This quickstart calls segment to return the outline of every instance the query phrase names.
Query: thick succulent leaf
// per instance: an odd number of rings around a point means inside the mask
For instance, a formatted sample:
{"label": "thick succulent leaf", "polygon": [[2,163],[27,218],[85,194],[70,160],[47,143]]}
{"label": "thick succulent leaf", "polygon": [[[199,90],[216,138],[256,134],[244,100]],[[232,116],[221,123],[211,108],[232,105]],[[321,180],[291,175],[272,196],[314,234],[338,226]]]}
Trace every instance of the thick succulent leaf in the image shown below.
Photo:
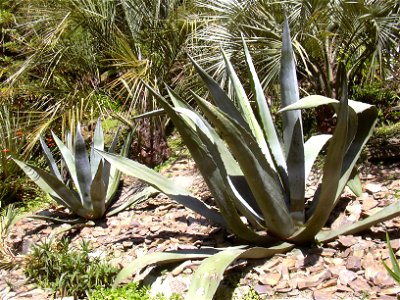
{"label": "thick succulent leaf", "polygon": [[54,223],[71,224],[83,223],[86,219],[80,218],[60,218],[53,216],[47,215],[36,214],[32,215],[27,215],[23,217],[29,218],[42,220],[49,221]]}
{"label": "thick succulent leaf", "polygon": [[313,108],[318,107],[324,105],[339,103],[339,101],[334,99],[323,96],[317,95],[310,95],[312,96],[308,96],[301,99],[297,102],[287,106],[278,111],[278,113],[282,113],[287,111],[301,109]]}
{"label": "thick succulent leaf", "polygon": [[[342,168],[342,172],[340,180],[339,189],[343,190],[349,179],[363,148],[372,134],[375,125],[377,121],[378,111],[376,107],[371,105],[360,102],[349,100],[349,106],[351,107],[351,111],[353,111],[357,114],[358,120],[357,124],[358,124],[356,132],[351,144],[346,153],[344,158],[344,162]],[[337,199],[339,199],[340,193],[338,189]]]}
{"label": "thick succulent leaf", "polygon": [[272,155],[274,161],[283,183],[285,189],[289,190],[289,186],[288,182],[287,173],[286,161],[284,153],[276,130],[274,125],[274,121],[270,112],[268,104],[261,84],[249,53],[246,43],[243,38],[243,44],[245,56],[246,61],[249,72],[249,76],[253,93],[255,96],[256,103],[263,131]]}
{"label": "thick succulent leaf", "polygon": [[153,197],[160,193],[159,190],[156,189],[152,187],[146,187],[143,191],[135,193],[132,197],[130,197],[127,199],[120,205],[107,212],[106,216],[111,216],[115,215],[133,205],[139,204],[140,203],[146,200],[151,197]]}
{"label": "thick succulent leaf", "polygon": [[84,139],[82,135],[79,122],[76,129],[75,146],[75,167],[77,172],[78,186],[77,186],[80,191],[81,200],[83,206],[87,208],[91,208],[90,193],[90,189],[92,181],[91,169],[88,155]]}
{"label": "thick succulent leaf", "polygon": [[330,139],[333,136],[329,134],[323,134],[319,135],[313,136],[307,140],[304,146],[305,154],[305,179],[307,180],[310,174],[312,167],[313,166],[318,155],[322,149]]}
{"label": "thick succulent leaf", "polygon": [[156,264],[165,264],[183,261],[193,259],[202,259],[214,254],[219,251],[211,248],[209,249],[198,249],[189,251],[169,252],[154,252],[143,256],[136,259],[132,262],[125,266],[118,274],[114,282],[113,286],[115,287],[126,279],[130,276],[140,271],[144,268],[149,265]]}
{"label": "thick succulent leaf", "polygon": [[361,197],[362,195],[362,185],[357,168],[353,168],[353,170],[351,174],[350,175],[347,185],[350,189],[357,197]]}
{"label": "thick succulent leaf", "polygon": [[[73,154],[70,149],[52,132],[52,135],[55,142],[60,151],[63,158],[63,160],[68,170],[73,182],[77,189],[79,196],[82,197],[80,192],[76,168],[74,155]],[[69,134],[71,133],[67,133],[67,141],[69,140],[68,135]]]}
{"label": "thick succulent leaf", "polygon": [[[195,125],[199,136],[209,152],[220,173],[224,182],[224,188],[240,212],[253,224],[259,223],[263,223],[263,218],[260,214],[261,212],[248,185],[238,164],[227,148],[224,142],[210,125],[204,121],[201,117],[186,109],[178,108],[176,110],[190,118]],[[238,223],[240,217],[237,214],[235,209],[232,210]],[[223,208],[222,214],[231,219],[232,219],[232,215],[225,215]],[[222,204],[224,207],[226,204]]]}
{"label": "thick succulent leaf", "polygon": [[189,57],[193,65],[200,76],[206,85],[214,101],[215,105],[240,124],[247,130],[250,131],[248,125],[239,111],[235,106],[232,100],[228,97],[226,93],[215,80],[202,69],[194,60]]}
{"label": "thick succulent leaf", "polygon": [[275,170],[275,166],[262,130],[255,116],[249,100],[239,78],[236,73],[231,63],[226,56],[226,55],[222,49],[222,54],[224,59],[226,68],[238,101],[237,102],[243,116],[256,140],[267,159],[271,167]]}
{"label": "thick succulent leaf", "polygon": [[90,194],[92,209],[92,216],[88,219],[97,219],[102,217],[106,211],[106,207],[105,203],[106,199],[107,188],[102,178],[103,168],[103,164],[101,160],[99,162],[98,169],[93,179],[90,189]]}
{"label": "thick succulent leaf", "polygon": [[[301,115],[301,110],[290,110],[282,113],[283,117],[283,139],[286,156],[287,171],[289,184],[290,198],[290,211],[293,218],[298,222],[304,223],[304,205],[305,183],[304,154],[304,139]],[[283,25],[282,42],[281,69],[280,79],[281,87],[282,106],[286,107],[299,101],[299,94],[294,57],[293,52],[288,22],[286,17]]]}
{"label": "thick succulent leaf", "polygon": [[104,151],[104,135],[100,120],[101,119],[98,119],[93,136],[93,141],[91,146],[90,163],[91,174],[92,178],[94,178],[98,169],[101,158],[97,153],[95,153],[93,149],[95,148],[99,150]]}
{"label": "thick succulent leaf", "polygon": [[372,226],[381,222],[383,222],[400,216],[400,202],[398,201],[393,203],[382,209],[376,213],[362,220],[356,222],[350,225],[346,225],[346,228],[340,228],[336,230],[322,231],[316,236],[316,240],[323,243],[331,241],[338,237],[340,235],[353,235],[368,229]]}
{"label": "thick succulent leaf", "polygon": [[209,257],[204,260],[194,274],[192,281],[185,299],[208,300],[212,300],[217,289],[223,277],[223,275],[227,268],[236,260],[242,258],[262,259],[271,257],[276,254],[286,252],[293,248],[293,245],[286,243],[281,244],[270,248],[262,248],[258,247],[247,249],[226,249]]}
{"label": "thick succulent leaf", "polygon": [[293,233],[294,225],[287,209],[281,185],[277,175],[274,170],[270,167],[257,143],[252,136],[245,129],[216,107],[196,97],[198,105],[215,126],[222,135],[238,162],[248,182],[250,188],[257,201],[257,203],[263,214],[268,230],[276,236],[284,238]]}
{"label": "thick succulent leaf", "polygon": [[59,170],[52,154],[50,150],[47,146],[45,142],[42,137],[41,135],[40,138],[39,138],[41,146],[45,154],[45,157],[50,169],[51,173],[55,176],[61,181],[63,181]]}
{"label": "thick succulent leaf", "polygon": [[[117,168],[112,167],[110,163],[108,161],[104,161],[103,179],[104,183],[107,188],[106,203],[106,211],[111,204],[113,200],[113,198],[118,189],[120,180],[120,173]],[[114,135],[110,148],[108,150],[109,153],[115,153],[117,144],[118,142],[118,137],[120,129],[119,127],[118,129]],[[129,135],[133,134],[133,132],[132,132],[128,134],[127,140],[129,139]]]}
{"label": "thick succulent leaf", "polygon": [[99,152],[100,155],[125,174],[135,177],[145,182],[164,193],[171,198],[175,200],[179,203],[201,214],[207,218],[219,224],[226,224],[218,212],[193,196],[189,192],[177,185],[172,181],[162,176],[153,170],[141,164],[124,157],[95,150]]}
{"label": "thick succulent leaf", "polygon": [[83,217],[87,216],[87,210],[83,208],[79,200],[71,190],[61,181],[57,177],[42,170],[34,166],[29,165],[23,162],[16,159],[12,159],[16,162],[29,178],[45,192],[49,194],[61,205],[69,209],[76,214]]}
{"label": "thick succulent leaf", "polygon": [[349,110],[354,111],[348,107],[347,90],[347,85],[345,81],[346,88],[342,88],[343,94],[340,101],[337,121],[337,125],[335,129],[328,148],[327,154],[323,168],[323,176],[321,186],[321,191],[318,199],[314,199],[315,206],[312,208],[313,212],[303,228],[301,229],[293,236],[289,240],[297,243],[308,242],[312,241],[325,224],[334,206],[336,199],[337,199],[345,186],[341,187],[339,183],[344,158],[347,148],[349,120]]}
{"label": "thick succulent leaf", "polygon": [[[159,99],[160,103],[164,108],[180,133],[184,141],[192,155],[212,194],[221,213],[224,217],[226,227],[240,238],[248,241],[260,243],[265,240],[265,237],[259,235],[249,228],[242,220],[238,214],[236,206],[234,204],[230,194],[228,193],[229,189],[224,183],[224,178],[214,159],[206,148],[198,133],[193,126],[195,126],[195,122],[188,119],[188,117],[176,112],[178,110],[185,106],[181,100],[170,90],[170,96],[175,102],[180,101],[181,103],[176,109],[172,108],[161,96],[155,94]],[[223,141],[220,146],[221,153],[225,153],[227,158],[230,153],[224,146]],[[214,139],[217,144],[219,138],[217,134],[213,134],[208,137]],[[209,134],[215,131],[208,124]],[[202,119],[199,115],[197,119]]]}

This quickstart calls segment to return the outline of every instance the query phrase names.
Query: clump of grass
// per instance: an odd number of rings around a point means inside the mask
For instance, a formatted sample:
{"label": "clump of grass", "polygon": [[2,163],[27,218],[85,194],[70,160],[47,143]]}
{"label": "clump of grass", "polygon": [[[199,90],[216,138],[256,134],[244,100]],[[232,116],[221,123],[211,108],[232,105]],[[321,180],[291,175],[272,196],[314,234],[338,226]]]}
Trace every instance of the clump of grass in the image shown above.
{"label": "clump of grass", "polygon": [[150,289],[147,287],[143,287],[139,288],[138,284],[136,282],[132,282],[122,287],[116,288],[98,288],[90,293],[89,300],[180,300],[183,298],[179,295],[175,294],[168,298],[161,294],[154,297],[150,296]]}
{"label": "clump of grass", "polygon": [[118,271],[116,267],[104,262],[98,257],[90,257],[91,248],[88,242],[81,242],[80,248],[74,249],[70,249],[68,240],[64,239],[60,241],[51,241],[40,244],[33,247],[31,253],[26,256],[25,271],[26,276],[35,282],[41,287],[46,288],[50,288],[54,291],[56,295],[61,297],[68,296],[73,296],[75,299],[85,297],[92,289],[110,287]]}

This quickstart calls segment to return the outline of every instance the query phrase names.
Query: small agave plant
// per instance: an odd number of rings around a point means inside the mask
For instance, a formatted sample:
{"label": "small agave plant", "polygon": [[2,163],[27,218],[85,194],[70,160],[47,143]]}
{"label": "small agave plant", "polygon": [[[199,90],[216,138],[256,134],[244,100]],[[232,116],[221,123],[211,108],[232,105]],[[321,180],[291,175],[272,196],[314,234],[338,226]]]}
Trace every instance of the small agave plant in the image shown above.
{"label": "small agave plant", "polygon": [[[120,178],[120,171],[114,168],[97,153],[94,149],[104,151],[104,138],[103,131],[100,120],[96,124],[93,139],[90,157],[86,148],[79,124],[77,126],[75,139],[72,144],[72,136],[70,132],[67,133],[67,145],[62,142],[53,132],[52,134],[53,138],[61,153],[62,158],[73,184],[74,188],[70,187],[69,179],[64,179],[51,152],[41,136],[40,143],[44,153],[50,169],[50,173],[37,167],[15,159],[14,160],[25,173],[31,179],[44,191],[50,195],[58,204],[67,208],[75,215],[86,220],[93,220],[101,218],[107,213],[107,215],[112,215],[137,202],[155,192],[155,190],[148,189],[132,198],[117,208],[110,211],[110,208],[113,203],[114,197],[118,187]],[[113,154],[117,145],[118,135],[118,131],[114,137],[108,151]],[[50,217],[35,215],[39,217],[56,221],[60,219]],[[64,222],[68,220],[63,219],[59,221]]]}
{"label": "small agave plant", "polygon": [[[340,101],[316,95],[306,97],[300,100],[288,23],[285,21],[283,29],[281,71],[281,86],[283,125],[282,136],[276,129],[263,90],[245,43],[244,52],[255,103],[251,104],[235,71],[224,53],[226,69],[234,88],[235,98],[231,99],[218,83],[193,61],[194,66],[207,87],[213,99],[213,103],[193,94],[202,115],[192,108],[172,91],[168,91],[172,104],[153,90],[153,93],[180,133],[214,198],[217,209],[212,208],[169,180],[142,165],[122,157],[102,152],[103,157],[122,172],[141,179],[187,207],[201,214],[215,223],[225,227],[248,245],[257,245],[257,247],[242,246],[223,249],[198,249],[188,253],[178,252],[152,253],[139,258],[124,268],[117,277],[116,284],[150,264],[179,261],[186,259],[205,258],[195,273],[187,295],[187,299],[212,299],[227,267],[235,260],[241,258],[266,258],[289,250],[298,245],[327,242],[343,234],[353,234],[369,228],[374,224],[400,215],[400,203],[394,203],[375,214],[355,223],[339,229],[324,228],[348,181],[353,180],[355,164],[376,123],[377,109],[371,105],[348,100],[346,75],[342,76]],[[332,105],[337,114],[337,124],[333,134],[315,135],[304,142],[301,114],[301,109],[316,107],[321,105]],[[318,155],[327,144],[327,148],[321,177],[313,198],[308,204],[305,195],[307,179]],[[345,73],[343,68],[339,72]]]}

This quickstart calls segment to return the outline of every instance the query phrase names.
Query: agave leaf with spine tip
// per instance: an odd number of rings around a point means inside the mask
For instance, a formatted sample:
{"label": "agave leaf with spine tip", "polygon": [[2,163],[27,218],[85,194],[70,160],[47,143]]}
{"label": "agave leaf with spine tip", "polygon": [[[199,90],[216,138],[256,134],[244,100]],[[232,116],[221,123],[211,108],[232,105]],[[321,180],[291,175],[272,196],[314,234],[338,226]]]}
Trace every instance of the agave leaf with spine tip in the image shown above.
{"label": "agave leaf with spine tip", "polygon": [[72,191],[62,182],[58,178],[53,175],[46,172],[34,166],[29,165],[23,162],[13,158],[14,161],[18,164],[28,177],[32,180],[44,191],[52,196],[58,204],[62,205],[68,208],[72,211],[76,212],[77,215],[84,217],[87,215],[88,211],[87,209],[83,208],[80,201]]}
{"label": "agave leaf with spine tip", "polygon": [[322,149],[331,138],[333,136],[329,134],[322,134],[320,135],[313,136],[306,141],[304,145],[305,163],[305,181],[308,178],[312,168],[318,155]]}
{"label": "agave leaf with spine tip", "polygon": [[99,151],[100,150],[95,149],[100,155],[121,171],[128,175],[133,176],[145,182],[164,193],[181,204],[199,213],[213,221],[219,224],[225,224],[219,213],[204,203],[193,196],[187,191],[178,186],[168,179],[163,177],[155,171],[141,164],[124,157]]}
{"label": "agave leaf with spine tip", "polygon": [[[286,157],[287,170],[289,187],[290,203],[290,212],[295,221],[302,223],[304,222],[304,208],[305,180],[304,157],[304,138],[301,114],[301,110],[291,110],[283,113],[283,140]],[[293,52],[288,21],[285,16],[282,37],[281,74],[280,74],[282,107],[285,107],[291,104],[298,102],[299,98],[299,93]]]}
{"label": "agave leaf with spine tip", "polygon": [[256,103],[265,138],[267,140],[270,151],[285,188],[285,189],[289,189],[289,185],[287,175],[287,169],[285,157],[279,138],[274,125],[274,121],[270,112],[267,101],[264,95],[264,92],[251,58],[246,44],[242,36],[246,63],[248,67],[250,81],[253,93],[255,96]]}
{"label": "agave leaf with spine tip", "polygon": [[103,167],[103,163],[100,159],[98,169],[93,179],[92,183],[90,187],[90,196],[93,215],[92,215],[91,219],[97,219],[103,216],[106,210],[106,206],[105,204],[106,200],[107,188],[102,178],[103,178],[102,174],[104,169]]}
{"label": "agave leaf with spine tip", "polygon": [[215,80],[206,72],[190,57],[189,58],[191,61],[197,72],[203,80],[207,87],[213,99],[216,106],[218,107],[228,115],[234,119],[240,124],[247,130],[250,131],[250,129],[248,125],[239,111],[231,100],[226,94],[225,92]]}
{"label": "agave leaf with spine tip", "polygon": [[[100,120],[101,119],[98,119],[94,132],[93,136],[93,140],[91,148],[90,159],[90,167],[92,180],[94,178],[98,169],[101,158],[98,154],[94,152],[94,148],[104,151],[104,135]],[[107,172],[105,168],[103,169],[104,173],[106,173]],[[105,185],[108,186],[108,183]]]}
{"label": "agave leaf with spine tip", "polygon": [[[177,113],[175,109],[169,105],[167,101],[150,87],[148,87],[149,89],[159,100],[160,105],[162,105],[174,123],[191,153],[210,190],[213,195],[217,205],[225,219],[225,227],[229,229],[233,232],[240,238],[254,242],[262,242],[264,238],[248,228],[247,226],[240,217],[234,204],[228,192],[229,188],[225,186],[223,177],[214,160],[199,137],[195,130],[193,122],[184,116],[183,117]],[[170,97],[176,102],[182,102],[178,107],[185,107],[182,101],[171,91],[169,91]]]}
{"label": "agave leaf with spine tip", "polygon": [[222,49],[222,53],[227,71],[236,95],[237,101],[245,120],[250,128],[250,132],[254,135],[255,140],[258,142],[259,146],[263,152],[267,159],[271,168],[275,170],[275,166],[271,156],[270,151],[267,144],[262,130],[255,116],[245,91],[232,65],[226,56],[226,55]]}
{"label": "agave leaf with spine tip", "polygon": [[111,210],[105,215],[109,216],[107,217],[115,215],[120,212],[133,205],[139,204],[143,201],[147,200],[148,198],[153,197],[160,193],[159,190],[156,189],[150,186],[145,188],[143,191],[135,193],[134,195],[126,200],[120,205]]}
{"label": "agave leaf with spine tip", "polygon": [[50,168],[50,170],[54,176],[55,176],[61,181],[63,181],[59,170],[52,154],[50,150],[47,146],[45,142],[42,137],[41,135],[40,138],[39,138],[41,146],[45,154],[45,157]]}
{"label": "agave leaf with spine tip", "polygon": [[[291,237],[289,241],[294,241],[298,243],[309,242],[315,239],[315,235],[320,231],[325,224],[334,206],[336,200],[340,195],[344,187],[340,186],[339,182],[341,175],[343,160],[346,153],[349,138],[348,135],[349,120],[355,119],[348,116],[355,113],[354,110],[348,107],[347,89],[342,89],[343,93],[339,104],[337,124],[328,149],[327,154],[323,168],[323,176],[321,186],[321,191],[318,195],[319,197],[313,201],[315,205],[311,214],[304,227]],[[347,82],[343,81],[342,84],[347,87]]]}
{"label": "agave leaf with spine tip", "polygon": [[79,122],[76,129],[75,146],[75,165],[78,182],[77,189],[80,190],[82,205],[87,208],[91,208],[90,189],[92,181],[91,168],[85,142],[82,135]]}
{"label": "agave leaf with spine tip", "polygon": [[183,260],[196,259],[200,259],[208,257],[214,254],[219,251],[212,248],[206,249],[185,250],[170,252],[154,252],[143,256],[136,259],[123,268],[118,274],[114,282],[113,287],[115,287],[126,279],[133,274],[137,273],[144,268],[149,265],[156,264],[165,264],[183,261]]}
{"label": "agave leaf with spine tip", "polygon": [[257,143],[249,132],[216,107],[200,98],[196,98],[198,104],[201,109],[221,133],[237,160],[248,182],[250,188],[263,214],[267,228],[275,236],[284,238],[293,233],[294,229],[294,225],[287,209],[282,189],[280,182],[274,170],[270,167]]}
{"label": "agave leaf with spine tip", "polygon": [[[74,184],[77,188],[78,193],[81,199],[82,197],[81,192],[79,188],[78,189],[79,185],[77,174],[75,162],[75,159],[70,149],[52,132],[52,135],[55,142],[60,151],[63,158],[63,160],[68,170]],[[66,139],[69,140],[69,138]]]}
{"label": "agave leaf with spine tip", "polygon": [[294,245],[287,243],[283,243],[267,248],[256,247],[248,249],[228,248],[209,257],[204,260],[194,274],[187,294],[185,298],[187,299],[206,300],[212,300],[227,268],[236,260],[242,258],[258,259],[271,257],[276,254],[281,253],[285,253],[294,247]]}

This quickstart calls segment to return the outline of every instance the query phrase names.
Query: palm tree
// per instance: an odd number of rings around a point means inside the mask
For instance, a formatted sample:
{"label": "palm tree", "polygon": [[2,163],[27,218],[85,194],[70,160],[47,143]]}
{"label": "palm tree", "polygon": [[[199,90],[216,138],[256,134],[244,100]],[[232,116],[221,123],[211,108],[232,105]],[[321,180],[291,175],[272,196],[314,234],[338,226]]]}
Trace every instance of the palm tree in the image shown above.
{"label": "palm tree", "polygon": [[[170,0],[166,1],[110,0],[58,0],[48,1],[36,0],[26,7],[25,22],[30,43],[28,51],[31,55],[9,82],[15,82],[24,74],[43,78],[40,86],[50,93],[51,102],[46,104],[48,111],[62,110],[57,115],[70,114],[69,110],[78,107],[84,107],[81,111],[93,111],[95,116],[105,110],[104,103],[112,106],[119,101],[119,106],[130,114],[139,114],[156,108],[155,102],[147,92],[144,83],[156,88],[165,83],[175,85],[180,73],[179,67],[182,63],[186,39],[192,29],[189,18],[185,18],[186,1]],[[163,129],[164,117],[153,119],[145,119],[137,123],[138,137],[135,148],[137,152],[141,152],[153,163],[159,163],[166,155]]]}
{"label": "palm tree", "polygon": [[337,96],[335,65],[340,61],[345,63],[351,84],[359,84],[377,77],[384,79],[390,74],[393,58],[393,50],[398,48],[400,36],[399,31],[399,6],[395,0],[360,0],[356,1],[342,0],[302,0],[282,1],[260,0],[234,0],[228,1],[206,0],[197,0],[197,4],[202,14],[201,18],[209,23],[199,34],[199,38],[203,43],[204,51],[192,54],[200,61],[223,80],[223,59],[215,49],[222,47],[233,60],[240,60],[241,35],[243,35],[251,50],[256,66],[261,75],[263,85],[265,89],[275,82],[279,75],[280,24],[286,11],[290,22],[292,37],[298,62],[298,69],[302,82],[308,84],[307,90],[331,97]]}

